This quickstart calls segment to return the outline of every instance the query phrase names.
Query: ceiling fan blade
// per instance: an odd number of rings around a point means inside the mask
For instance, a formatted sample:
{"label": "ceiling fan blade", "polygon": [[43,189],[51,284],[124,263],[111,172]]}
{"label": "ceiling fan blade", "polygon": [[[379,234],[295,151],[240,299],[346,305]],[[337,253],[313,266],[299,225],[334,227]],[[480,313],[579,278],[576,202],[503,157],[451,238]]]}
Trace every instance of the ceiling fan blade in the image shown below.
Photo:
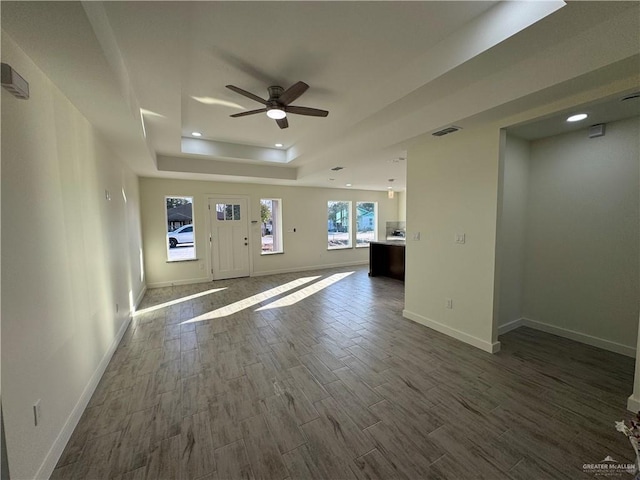
{"label": "ceiling fan blade", "polygon": [[267,112],[266,111],[268,110],[265,108],[261,109],[253,110],[230,115],[230,117],[235,118],[250,115]]}
{"label": "ceiling fan blade", "polygon": [[328,111],[308,107],[296,106],[286,106],[284,110],[288,113],[298,114],[301,115],[323,117],[327,117],[329,113]]}
{"label": "ceiling fan blade", "polygon": [[249,98],[265,105],[267,104],[267,101],[263,99],[252,93],[235,86],[231,85],[226,85],[226,87],[235,92]]}
{"label": "ceiling fan blade", "polygon": [[283,129],[288,128],[288,121],[286,117],[284,118],[275,120],[280,128]]}
{"label": "ceiling fan blade", "polygon": [[285,106],[294,101],[304,93],[309,87],[306,83],[300,81],[295,84],[287,89],[284,93],[282,93],[278,99],[279,103]]}

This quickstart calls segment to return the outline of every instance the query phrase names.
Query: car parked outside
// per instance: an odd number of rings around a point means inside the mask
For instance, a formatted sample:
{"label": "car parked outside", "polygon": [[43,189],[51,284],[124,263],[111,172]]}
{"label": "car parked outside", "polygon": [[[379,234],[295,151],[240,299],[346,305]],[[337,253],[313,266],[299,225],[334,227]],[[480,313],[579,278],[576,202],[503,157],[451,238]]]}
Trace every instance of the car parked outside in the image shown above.
{"label": "car parked outside", "polygon": [[168,242],[170,248],[174,248],[178,246],[176,245],[187,243],[194,243],[193,224],[188,224],[190,225],[185,225],[167,234]]}

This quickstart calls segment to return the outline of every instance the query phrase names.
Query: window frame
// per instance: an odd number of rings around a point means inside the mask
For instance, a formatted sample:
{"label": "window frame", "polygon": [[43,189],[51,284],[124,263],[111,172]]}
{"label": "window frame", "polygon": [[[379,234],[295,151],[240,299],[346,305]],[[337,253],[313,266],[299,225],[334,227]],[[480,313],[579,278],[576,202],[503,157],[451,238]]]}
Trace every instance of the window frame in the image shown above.
{"label": "window frame", "polygon": [[[168,263],[180,262],[197,261],[197,248],[195,219],[194,211],[195,213],[195,197],[191,195],[164,195],[164,213],[165,239],[166,261]],[[170,252],[175,250],[175,248],[170,248],[169,239],[169,233],[188,225],[192,226],[193,240],[193,254],[188,258],[171,258]],[[169,199],[185,199],[190,201],[191,207],[191,223],[185,223],[169,231],[169,210],[167,207],[167,203]]]}
{"label": "window frame", "polygon": [[[260,228],[261,250],[260,254],[265,256],[272,255],[284,254],[284,242],[283,233],[282,198],[269,197],[267,198],[260,198],[259,200],[260,222],[259,220]],[[271,202],[271,213],[272,219],[271,223],[272,231],[272,240],[278,240],[279,248],[277,251],[263,251],[263,244],[262,240],[265,235],[262,234],[263,223],[262,220],[262,201],[267,201]],[[278,214],[274,214],[274,201],[277,205],[275,209]],[[274,246],[275,242],[271,244]]]}
{"label": "window frame", "polygon": [[[327,231],[327,250],[330,251],[351,249],[355,247],[353,247],[353,217],[352,213],[353,209],[353,201],[349,200],[327,200],[326,204],[327,206],[327,213],[325,219]],[[348,214],[348,227],[347,234],[348,244],[344,246],[335,246],[333,247],[329,246],[329,234],[333,232],[330,231],[329,223],[331,220],[329,217],[328,208],[329,210],[331,202],[332,204],[340,203],[346,203],[348,206],[346,210]],[[337,220],[336,223],[336,231],[333,233],[344,233],[342,232],[338,232]]]}

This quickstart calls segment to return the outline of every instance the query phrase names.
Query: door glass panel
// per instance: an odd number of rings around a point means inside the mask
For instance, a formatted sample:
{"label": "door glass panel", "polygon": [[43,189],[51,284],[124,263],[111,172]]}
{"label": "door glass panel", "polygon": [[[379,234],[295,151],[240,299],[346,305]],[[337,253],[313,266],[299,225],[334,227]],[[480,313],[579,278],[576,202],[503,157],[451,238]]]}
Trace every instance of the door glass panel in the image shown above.
{"label": "door glass panel", "polygon": [[232,205],[225,205],[225,220],[233,220],[233,212]]}
{"label": "door glass panel", "polygon": [[240,209],[240,205],[233,205],[233,219],[236,220],[241,220]]}

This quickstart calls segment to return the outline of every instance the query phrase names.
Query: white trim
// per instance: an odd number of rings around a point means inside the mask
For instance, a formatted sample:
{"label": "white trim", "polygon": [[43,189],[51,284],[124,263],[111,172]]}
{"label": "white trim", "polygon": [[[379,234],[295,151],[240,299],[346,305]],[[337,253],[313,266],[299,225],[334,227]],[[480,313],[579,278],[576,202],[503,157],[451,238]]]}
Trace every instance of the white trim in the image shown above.
{"label": "white trim", "polygon": [[633,395],[632,394],[629,398],[628,396],[627,405],[627,410],[637,413],[640,412],[640,398],[638,398]]}
{"label": "white trim", "polygon": [[208,277],[201,277],[199,278],[180,280],[161,282],[149,283],[147,288],[156,288],[176,286],[186,285],[211,282],[213,280]]}
{"label": "white trim", "polygon": [[525,319],[523,318],[518,318],[498,327],[498,335],[503,335],[524,325]]}
{"label": "white trim", "polygon": [[134,306],[134,310],[137,310],[138,307],[142,301],[147,290],[147,285],[143,284],[139,294],[138,295],[135,301]]}
{"label": "white trim", "polygon": [[636,349],[630,346],[597,337],[572,330],[563,328],[527,318],[522,318],[523,325],[532,328],[559,336],[617,353],[634,358],[636,357]]}
{"label": "white trim", "polygon": [[426,326],[432,329],[449,336],[487,352],[492,353],[497,353],[500,349],[500,342],[495,342],[491,343],[453,328],[413,312],[404,309],[402,313],[405,318]]}
{"label": "white trim", "polygon": [[101,360],[61,430],[48,452],[43,462],[37,472],[34,478],[50,478],[72,434],[89,402],[113,355],[128,327],[131,322],[131,317],[128,317],[123,323],[116,335],[112,343]]}
{"label": "white trim", "polygon": [[319,265],[299,267],[284,269],[257,272],[253,272],[251,276],[254,277],[272,275],[288,273],[293,273],[316,270],[335,268],[356,266],[365,265],[369,264],[369,260],[349,262],[341,263],[337,264]]}
{"label": "white trim", "polygon": [[524,326],[572,340],[600,348],[634,358],[636,357],[636,349],[630,346],[597,337],[580,332],[556,326],[527,318],[519,318],[498,327],[498,335],[502,335],[519,327]]}

